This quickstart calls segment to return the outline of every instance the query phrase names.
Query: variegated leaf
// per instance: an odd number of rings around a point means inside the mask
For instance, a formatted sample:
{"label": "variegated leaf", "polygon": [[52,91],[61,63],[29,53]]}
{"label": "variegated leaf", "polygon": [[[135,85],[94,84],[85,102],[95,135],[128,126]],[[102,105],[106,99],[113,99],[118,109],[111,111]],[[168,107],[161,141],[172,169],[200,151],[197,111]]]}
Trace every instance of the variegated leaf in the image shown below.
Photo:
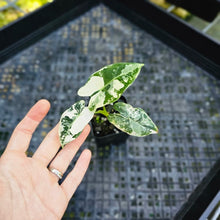
{"label": "variegated leaf", "polygon": [[78,95],[83,96],[91,96],[88,108],[92,111],[98,108],[114,102],[118,100],[122,94],[134,81],[137,77],[143,65],[139,63],[118,63],[110,65],[103,68],[91,75],[91,76],[85,85],[78,90]]}
{"label": "variegated leaf", "polygon": [[73,140],[78,137],[84,128],[89,122],[92,118],[95,112],[91,112],[88,108],[89,107],[85,107],[85,102],[86,101],[82,100],[73,105],[63,113],[60,120],[59,131],[60,142],[62,147]]}
{"label": "variegated leaf", "polygon": [[118,113],[113,113],[108,115],[108,119],[114,126],[130,135],[142,137],[140,136],[144,136],[155,133],[158,133],[158,129],[151,119],[150,118],[145,111],[139,108],[133,108],[131,105],[120,102],[116,103],[115,103],[113,107]]}

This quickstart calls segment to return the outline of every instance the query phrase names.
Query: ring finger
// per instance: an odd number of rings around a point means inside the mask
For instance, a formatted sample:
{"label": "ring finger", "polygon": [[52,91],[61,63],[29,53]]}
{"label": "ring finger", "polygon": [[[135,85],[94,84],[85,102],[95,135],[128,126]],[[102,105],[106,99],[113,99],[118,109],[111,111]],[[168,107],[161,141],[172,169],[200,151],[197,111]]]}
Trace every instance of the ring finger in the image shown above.
{"label": "ring finger", "polygon": [[[51,169],[55,169],[57,170],[63,174],[67,169],[70,163],[77,152],[82,144],[84,142],[90,131],[90,127],[88,124],[84,129],[80,136],[70,143],[65,146],[56,156],[50,164],[49,167],[50,171]],[[58,180],[60,178],[55,174],[53,175],[57,177]]]}

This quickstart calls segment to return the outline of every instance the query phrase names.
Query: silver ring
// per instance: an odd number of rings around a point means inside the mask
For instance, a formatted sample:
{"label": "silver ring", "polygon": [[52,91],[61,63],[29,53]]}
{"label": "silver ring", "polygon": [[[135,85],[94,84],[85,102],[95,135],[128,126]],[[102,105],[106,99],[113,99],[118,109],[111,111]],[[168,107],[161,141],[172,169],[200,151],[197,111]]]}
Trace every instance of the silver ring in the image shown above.
{"label": "silver ring", "polygon": [[60,179],[62,179],[63,175],[60,171],[54,168],[49,168],[49,172],[50,171],[54,174]]}

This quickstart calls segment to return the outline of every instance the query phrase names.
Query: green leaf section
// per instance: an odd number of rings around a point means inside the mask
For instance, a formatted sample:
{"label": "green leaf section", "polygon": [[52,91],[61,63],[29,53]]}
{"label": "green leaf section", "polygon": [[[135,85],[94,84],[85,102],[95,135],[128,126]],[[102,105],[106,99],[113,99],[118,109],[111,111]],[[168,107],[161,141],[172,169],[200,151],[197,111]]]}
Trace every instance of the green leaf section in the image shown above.
{"label": "green leaf section", "polygon": [[120,102],[116,103],[115,103],[113,107],[118,113],[113,113],[108,115],[108,120],[116,127],[124,132],[128,133],[130,135],[142,137],[142,136],[146,136],[150,134],[158,133],[158,129],[154,123],[144,110],[143,110],[139,108],[133,108],[131,105]]}
{"label": "green leaf section", "polygon": [[86,84],[78,90],[78,96],[91,96],[88,108],[92,111],[95,111],[96,109],[114,102],[118,100],[125,90],[132,84],[139,74],[143,64],[137,63],[118,63],[110,65],[103,68],[91,75]]}
{"label": "green leaf section", "polygon": [[62,147],[63,147],[68,143],[77,138],[81,133],[84,128],[89,122],[92,118],[95,112],[91,112],[88,108],[89,107],[85,107],[85,102],[86,101],[82,100],[77,102],[64,112],[61,117],[60,121],[59,132],[60,142]]}

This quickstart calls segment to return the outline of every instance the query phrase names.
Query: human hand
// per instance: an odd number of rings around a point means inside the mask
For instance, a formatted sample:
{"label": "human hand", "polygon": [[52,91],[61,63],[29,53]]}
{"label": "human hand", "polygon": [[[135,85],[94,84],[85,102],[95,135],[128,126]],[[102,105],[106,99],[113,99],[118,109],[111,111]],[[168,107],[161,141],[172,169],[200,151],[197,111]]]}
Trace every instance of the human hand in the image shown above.
{"label": "human hand", "polygon": [[49,102],[45,100],[39,100],[30,110],[21,122],[16,127],[3,154],[0,159],[0,219],[33,220],[35,219],[40,220],[52,220],[61,219],[67,207],[68,203],[81,181],[88,167],[91,157],[91,152],[85,149],[80,156],[74,168],[67,176],[60,186],[58,183],[59,178],[46,167],[51,162],[50,166],[64,173],[72,159],[86,138],[91,128],[87,125],[79,137],[67,145],[57,154],[60,147],[60,143],[58,135],[58,125],[51,130],[42,142],[32,157],[27,157],[25,153],[27,150],[33,133],[41,121],[45,116],[49,110],[50,106]]}

